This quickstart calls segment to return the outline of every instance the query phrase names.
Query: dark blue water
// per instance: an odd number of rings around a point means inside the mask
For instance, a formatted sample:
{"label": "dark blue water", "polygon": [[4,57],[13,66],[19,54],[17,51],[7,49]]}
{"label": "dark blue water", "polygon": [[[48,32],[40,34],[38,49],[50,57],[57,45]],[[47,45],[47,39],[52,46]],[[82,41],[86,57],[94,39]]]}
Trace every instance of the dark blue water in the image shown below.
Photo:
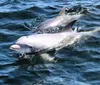
{"label": "dark blue water", "polygon": [[[32,32],[25,28],[23,24],[27,22],[30,23],[34,22],[33,27],[37,26],[40,22],[44,21],[44,19],[48,19],[56,16],[63,6],[69,7],[69,8],[76,5],[82,5],[82,6],[90,9],[89,13],[90,14],[79,20],[76,24],[76,26],[78,26],[85,30],[92,29],[93,29],[100,26],[100,1],[98,0],[0,0],[0,85],[100,85],[100,38],[100,34],[99,33],[92,37],[82,43],[73,46],[67,47],[64,48],[56,52],[55,56],[57,56],[64,60],[62,62],[52,63],[39,63],[34,66],[30,66],[27,64],[22,64],[25,63],[29,63],[28,61],[18,62],[18,57],[19,55],[10,50],[9,51],[9,46],[17,40],[20,36],[27,35],[31,33]],[[40,60],[37,61],[40,62]]]}

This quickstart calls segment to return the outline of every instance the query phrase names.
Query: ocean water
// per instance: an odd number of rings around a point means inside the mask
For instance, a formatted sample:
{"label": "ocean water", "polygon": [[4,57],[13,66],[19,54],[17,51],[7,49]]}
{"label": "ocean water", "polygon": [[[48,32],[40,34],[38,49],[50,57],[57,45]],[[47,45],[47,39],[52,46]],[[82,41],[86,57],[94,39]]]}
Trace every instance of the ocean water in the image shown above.
{"label": "ocean water", "polygon": [[39,24],[41,22],[47,19],[54,17],[56,17],[59,12],[63,6],[70,8],[71,7],[76,5],[80,5],[89,9],[89,14],[80,19],[76,22],[75,26],[80,27],[81,27],[82,30],[86,30],[98,28],[100,27],[100,1],[98,0],[48,0],[0,0],[0,85],[100,85],[100,34],[99,32],[92,36],[87,40],[83,42],[76,45],[73,45],[69,47],[66,47],[60,50],[55,53],[55,57],[56,56],[63,60],[61,62],[51,63],[42,63],[40,59],[36,60],[37,64],[33,66],[30,66],[28,61],[27,60],[19,61],[18,57],[19,55],[13,51],[9,50],[9,46],[12,44],[21,36],[31,34],[31,31],[25,28],[24,24],[27,23],[31,24],[33,28]]}

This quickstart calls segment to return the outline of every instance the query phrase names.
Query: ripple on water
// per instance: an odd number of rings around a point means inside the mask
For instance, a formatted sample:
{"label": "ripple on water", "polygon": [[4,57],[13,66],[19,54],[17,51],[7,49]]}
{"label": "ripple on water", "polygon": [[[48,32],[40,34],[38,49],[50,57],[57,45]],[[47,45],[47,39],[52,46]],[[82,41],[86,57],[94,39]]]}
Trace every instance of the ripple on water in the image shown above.
{"label": "ripple on water", "polygon": [[[100,83],[100,79],[99,74],[100,76],[100,68],[99,70],[100,63],[100,57],[99,59],[100,50],[99,46],[100,44],[99,40],[100,38],[100,34],[98,33],[94,35],[90,38],[82,43],[75,45],[62,49],[56,53],[56,57],[57,55],[60,59],[64,58],[64,61],[56,63],[46,64],[43,63],[35,65],[34,67],[30,67],[28,64],[22,65],[23,64],[17,62],[17,58],[16,54],[14,55],[13,56],[13,52],[8,49],[11,44],[18,38],[21,36],[26,35],[30,33],[23,25],[25,22],[30,22],[32,19],[34,22],[34,19],[43,15],[43,17],[47,19],[56,16],[63,6],[71,7],[75,5],[81,5],[90,9],[88,15],[81,19],[77,22],[76,26],[84,27],[83,29],[87,30],[91,28],[97,27],[99,26],[100,16],[100,1],[98,0],[86,0],[88,1],[80,0],[54,0],[55,1],[49,0],[4,0],[0,0],[0,85],[31,85],[35,84],[48,85],[56,85],[54,84],[61,85],[99,85]],[[41,23],[39,21],[38,21],[33,24]],[[41,22],[43,18],[41,18]],[[37,61],[40,62],[40,60]]]}

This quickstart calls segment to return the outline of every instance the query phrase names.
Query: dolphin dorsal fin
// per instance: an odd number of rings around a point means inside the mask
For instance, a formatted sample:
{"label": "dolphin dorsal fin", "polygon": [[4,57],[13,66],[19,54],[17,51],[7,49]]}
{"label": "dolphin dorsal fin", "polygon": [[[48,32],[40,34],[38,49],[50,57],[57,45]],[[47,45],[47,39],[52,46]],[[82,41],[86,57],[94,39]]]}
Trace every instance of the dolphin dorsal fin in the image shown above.
{"label": "dolphin dorsal fin", "polygon": [[[78,20],[75,20],[71,22],[65,26],[63,28],[61,31],[62,32],[69,31],[73,31],[72,28],[73,24]],[[76,29],[75,28],[75,30],[76,30]]]}
{"label": "dolphin dorsal fin", "polygon": [[78,32],[78,27],[75,27],[74,30],[76,32]]}
{"label": "dolphin dorsal fin", "polygon": [[61,11],[59,12],[58,16],[66,15],[65,14],[65,9],[67,8],[63,7]]}

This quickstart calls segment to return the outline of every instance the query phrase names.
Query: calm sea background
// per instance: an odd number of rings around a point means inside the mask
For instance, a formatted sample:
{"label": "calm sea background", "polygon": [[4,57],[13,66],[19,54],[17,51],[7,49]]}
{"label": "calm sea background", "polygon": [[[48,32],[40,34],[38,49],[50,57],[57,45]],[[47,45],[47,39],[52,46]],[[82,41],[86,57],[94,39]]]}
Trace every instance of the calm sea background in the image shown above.
{"label": "calm sea background", "polygon": [[[18,62],[18,57],[19,55],[10,50],[9,51],[9,46],[12,44],[21,36],[31,34],[31,33],[32,32],[25,28],[23,24],[27,22],[30,24],[33,22],[33,28],[46,19],[48,19],[57,16],[57,15],[63,6],[67,7],[71,7],[77,5],[82,5],[82,6],[90,9],[88,15],[83,18],[79,19],[76,23],[75,26],[80,27],[85,30],[94,29],[100,26],[100,0],[0,0],[0,85],[100,85],[100,33],[98,33],[93,36],[92,36],[87,40],[83,42],[76,45],[73,45],[69,47],[66,47],[56,52],[55,56],[57,56],[64,60],[65,61],[54,63],[41,63],[37,64],[33,67],[28,66],[28,64],[24,65],[23,65],[23,62],[22,62]],[[40,60],[37,61],[40,62]],[[25,63],[27,63],[28,62],[24,62]]]}

